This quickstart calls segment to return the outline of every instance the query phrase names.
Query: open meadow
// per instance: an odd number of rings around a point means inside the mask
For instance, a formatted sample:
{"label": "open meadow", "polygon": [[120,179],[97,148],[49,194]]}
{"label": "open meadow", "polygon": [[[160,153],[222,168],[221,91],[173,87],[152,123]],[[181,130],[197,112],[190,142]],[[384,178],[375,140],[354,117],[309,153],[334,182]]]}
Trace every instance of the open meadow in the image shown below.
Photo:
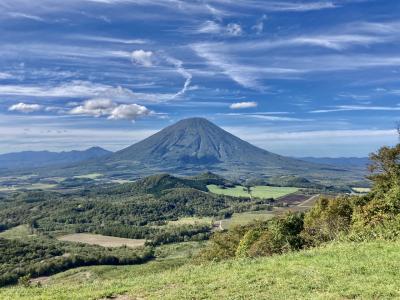
{"label": "open meadow", "polygon": [[227,229],[240,225],[245,225],[252,222],[257,221],[264,221],[272,219],[275,215],[275,213],[271,211],[254,211],[256,212],[251,212],[235,213],[229,218],[224,219],[220,221],[222,229]]}
{"label": "open meadow", "polygon": [[83,243],[93,245],[97,245],[105,247],[118,247],[125,246],[133,248],[144,246],[146,240],[142,239],[131,239],[107,236],[96,234],[78,233],[70,234],[58,237],[57,239],[60,241]]}

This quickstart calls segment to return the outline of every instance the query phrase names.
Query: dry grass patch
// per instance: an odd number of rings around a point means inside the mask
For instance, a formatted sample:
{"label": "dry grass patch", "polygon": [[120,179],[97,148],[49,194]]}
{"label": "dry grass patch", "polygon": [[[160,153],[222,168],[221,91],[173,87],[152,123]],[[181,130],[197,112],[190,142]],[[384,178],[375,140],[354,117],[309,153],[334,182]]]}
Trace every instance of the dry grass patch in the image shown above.
{"label": "dry grass patch", "polygon": [[134,239],[122,238],[95,234],[79,233],[74,234],[69,234],[56,238],[61,241],[74,242],[103,246],[104,247],[118,247],[125,246],[133,248],[138,248],[136,247],[144,246],[146,240],[142,239]]}

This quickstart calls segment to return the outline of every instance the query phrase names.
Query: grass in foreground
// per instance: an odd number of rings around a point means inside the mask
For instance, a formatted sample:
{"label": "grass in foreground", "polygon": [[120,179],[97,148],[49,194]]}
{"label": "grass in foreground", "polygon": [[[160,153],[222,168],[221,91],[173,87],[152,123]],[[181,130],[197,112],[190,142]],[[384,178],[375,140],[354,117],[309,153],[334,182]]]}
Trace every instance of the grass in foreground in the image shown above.
{"label": "grass in foreground", "polygon": [[24,288],[20,286],[0,289],[0,299],[98,299],[119,295],[126,295],[131,299],[355,299],[391,299],[400,297],[400,278],[397,273],[400,268],[400,242],[376,242],[353,244],[332,244],[322,248],[266,258],[235,260],[199,266],[185,265],[180,267],[179,261],[155,261],[144,265],[115,267],[89,267],[72,270],[52,277],[43,287]]}

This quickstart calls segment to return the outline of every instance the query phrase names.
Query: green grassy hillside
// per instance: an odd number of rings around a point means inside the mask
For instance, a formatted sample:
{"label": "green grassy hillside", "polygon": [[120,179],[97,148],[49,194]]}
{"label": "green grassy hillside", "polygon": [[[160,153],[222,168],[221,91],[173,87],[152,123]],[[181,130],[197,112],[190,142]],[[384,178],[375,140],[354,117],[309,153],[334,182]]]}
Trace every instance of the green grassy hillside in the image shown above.
{"label": "green grassy hillside", "polygon": [[145,265],[110,267],[101,266],[80,268],[56,275],[46,280],[42,287],[25,287],[17,286],[0,289],[0,299],[100,299],[120,295],[126,295],[124,299],[355,299],[391,299],[400,297],[400,278],[397,273],[400,268],[400,242],[375,241],[366,243],[337,243],[306,251],[265,258],[235,260],[198,266],[188,265],[180,266],[179,260],[154,261]]}

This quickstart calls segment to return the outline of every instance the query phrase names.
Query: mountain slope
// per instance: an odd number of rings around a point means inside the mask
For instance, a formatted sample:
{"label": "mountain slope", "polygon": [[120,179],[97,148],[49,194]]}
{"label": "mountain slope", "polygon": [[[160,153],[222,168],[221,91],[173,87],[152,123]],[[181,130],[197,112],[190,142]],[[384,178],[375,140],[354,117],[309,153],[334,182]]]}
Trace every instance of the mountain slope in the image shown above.
{"label": "mountain slope", "polygon": [[157,173],[168,173],[176,175],[192,175],[208,171],[216,173],[230,179],[240,179],[264,176],[287,175],[299,175],[321,180],[329,179],[342,180],[359,180],[364,174],[355,174],[342,168],[314,163],[278,155],[259,148],[233,135],[207,120],[202,118],[191,118],[182,120],[135,144],[112,154],[95,160],[84,162],[60,169],[45,170],[47,175],[68,176],[95,172],[99,172],[112,177],[127,178],[148,176]]}
{"label": "mountain slope", "polygon": [[294,159],[285,158],[254,146],[249,143],[244,141],[224,130],[207,120],[202,118],[192,118],[180,121],[177,123],[164,129],[150,137],[136,144],[117,152],[109,158],[112,160],[119,160],[134,159],[142,162],[159,164],[160,160],[167,163],[193,164],[196,165],[210,165],[220,163],[236,163],[243,164],[258,163],[261,161],[268,162],[275,165],[280,165],[282,160],[294,162]]}
{"label": "mountain slope", "polygon": [[241,174],[261,171],[266,174],[282,174],[303,172],[305,170],[322,170],[328,167],[278,155],[259,148],[240,139],[203,118],[193,118],[183,120],[166,128],[142,141],[117,152],[102,160],[104,164],[117,169],[128,167],[140,166],[146,168],[172,172],[176,171],[186,173],[197,172],[201,170],[210,170],[222,172],[237,172]]}
{"label": "mountain slope", "polygon": [[90,159],[103,157],[112,153],[111,152],[99,147],[93,147],[86,150],[82,151],[57,152],[41,151],[29,151],[13,153],[9,153],[0,155],[0,169],[23,169],[40,167],[66,165],[79,162],[88,160]]}

